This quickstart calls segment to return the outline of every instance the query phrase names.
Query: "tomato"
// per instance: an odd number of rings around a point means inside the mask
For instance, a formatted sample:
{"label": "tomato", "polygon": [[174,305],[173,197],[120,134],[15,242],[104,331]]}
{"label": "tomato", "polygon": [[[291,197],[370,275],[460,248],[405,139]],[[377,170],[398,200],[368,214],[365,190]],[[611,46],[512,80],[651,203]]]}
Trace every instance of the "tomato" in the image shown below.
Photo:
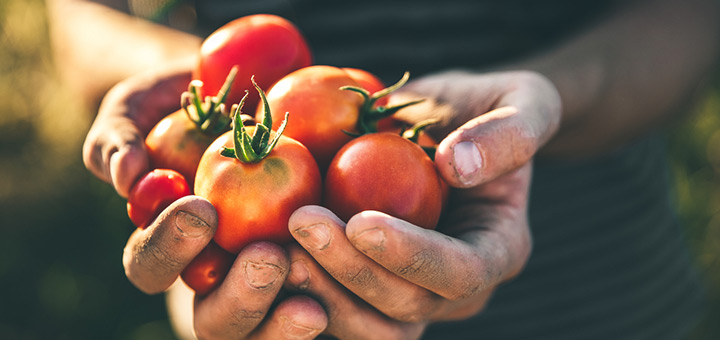
{"label": "tomato", "polygon": [[193,260],[181,273],[181,277],[184,282],[200,296],[207,294],[217,287],[223,280],[227,274],[234,260],[234,256],[223,249],[211,241]]}
{"label": "tomato", "polygon": [[346,144],[337,154],[329,166],[324,183],[323,204],[345,221],[354,215],[365,210],[377,210],[407,221],[424,228],[434,229],[440,217],[445,197],[444,184],[437,171],[433,162],[420,146],[394,133],[382,132],[363,135]]}
{"label": "tomato", "polygon": [[[344,86],[360,86],[344,70],[335,67],[322,65],[315,65],[292,72],[280,80],[268,90],[267,95],[268,104],[272,113],[273,121],[280,122],[286,111],[290,113],[292,121],[285,130],[284,135],[297,140],[308,148],[317,161],[321,169],[325,168],[337,151],[346,143],[353,138],[343,131],[351,132],[355,131],[363,99],[356,93],[339,89]],[[263,107],[258,107],[256,119],[263,114]]]}
{"label": "tomato", "polygon": [[[325,169],[337,151],[346,143],[352,139],[351,134],[357,135],[377,131],[377,121],[389,116],[401,108],[413,104],[413,102],[391,107],[377,105],[386,95],[403,85],[410,76],[406,73],[399,82],[387,88],[381,89],[382,84],[379,79],[367,71],[349,68],[340,68],[323,65],[314,65],[294,71],[281,79],[270,88],[267,95],[268,104],[274,120],[278,121],[286,111],[293,115],[293,124],[287,127],[285,135],[297,140],[307,147],[316,159],[321,170]],[[256,117],[261,115],[263,108],[257,107]],[[363,89],[364,85],[371,89]]]}
{"label": "tomato", "polygon": [[151,130],[146,139],[145,143],[151,162],[152,168],[170,168],[177,171],[189,180],[191,186],[200,158],[205,150],[217,137],[204,133],[196,128],[195,124],[187,118],[185,112],[181,111],[176,111],[163,119]]}
{"label": "tomato", "polygon": [[175,171],[168,169],[155,169],[140,178],[132,187],[128,197],[127,207],[128,215],[136,227],[144,229],[166,208],[174,201],[185,196],[190,195],[190,189],[184,177]]}
{"label": "tomato", "polygon": [[[195,193],[209,200],[216,209],[218,216],[218,225],[214,238],[216,243],[229,252],[237,253],[246,245],[252,242],[264,240],[283,244],[292,240],[288,227],[289,216],[299,207],[311,204],[319,204],[321,191],[321,177],[316,163],[308,149],[298,141],[282,135],[285,124],[281,125],[277,133],[270,130],[272,123],[272,116],[268,111],[254,128],[246,128],[238,123],[239,110],[235,112],[234,129],[220,136],[203,154],[198,169],[195,182]],[[290,126],[291,118],[284,121]],[[258,91],[264,99],[262,91],[257,87]]]}
{"label": "tomato", "polygon": [[[250,78],[254,75],[256,82],[263,88],[267,88],[282,77],[297,69],[311,65],[312,59],[311,52],[301,32],[290,22],[282,17],[266,14],[258,14],[238,18],[226,24],[215,31],[204,40],[200,48],[199,62],[193,73],[193,79],[198,79],[203,82],[207,93],[214,94],[220,89],[226,76],[233,66],[239,66],[237,80],[233,85],[228,96],[228,103],[238,103],[247,89],[252,89]],[[252,113],[260,98],[255,93],[251,93],[244,106]]]}
{"label": "tomato", "polygon": [[192,186],[198,163],[205,149],[222,133],[228,130],[231,120],[225,104],[227,92],[235,79],[237,68],[233,68],[228,75],[222,89],[214,96],[204,97],[202,82],[195,80],[190,83],[188,91],[184,92],[181,97],[181,103],[183,108],[165,117],[152,128],[145,140],[145,145],[153,168],[164,168],[176,170],[188,180],[190,187]]}

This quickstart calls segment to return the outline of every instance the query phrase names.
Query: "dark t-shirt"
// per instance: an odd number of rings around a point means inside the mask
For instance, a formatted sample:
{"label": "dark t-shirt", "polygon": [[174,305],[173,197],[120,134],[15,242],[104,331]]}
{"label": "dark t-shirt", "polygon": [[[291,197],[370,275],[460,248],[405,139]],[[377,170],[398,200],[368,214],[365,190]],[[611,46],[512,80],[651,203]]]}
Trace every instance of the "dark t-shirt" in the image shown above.
{"label": "dark t-shirt", "polygon": [[[588,160],[568,162],[536,160],[528,212],[535,247],[526,268],[516,279],[499,287],[484,312],[468,320],[430,326],[424,337],[429,339],[682,339],[693,326],[699,314],[703,292],[695,273],[670,201],[667,167],[663,143],[658,136],[649,136],[621,151]],[[341,1],[279,0],[227,1],[195,1],[199,33],[206,34],[234,18],[255,13],[275,13],[293,21],[307,38],[318,64],[363,68],[376,74],[389,83],[394,83],[407,70],[414,76],[456,68],[481,70],[552,47],[611,13],[615,6],[611,1],[538,0],[455,0]]]}

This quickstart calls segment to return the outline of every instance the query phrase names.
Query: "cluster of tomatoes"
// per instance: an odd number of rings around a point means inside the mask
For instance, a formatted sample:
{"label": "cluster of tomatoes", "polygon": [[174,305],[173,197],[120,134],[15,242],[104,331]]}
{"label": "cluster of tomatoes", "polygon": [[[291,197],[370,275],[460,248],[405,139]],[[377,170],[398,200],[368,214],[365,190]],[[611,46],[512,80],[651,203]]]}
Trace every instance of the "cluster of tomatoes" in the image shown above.
{"label": "cluster of tomatoes", "polygon": [[312,64],[311,53],[302,35],[292,23],[274,15],[253,15],[234,20],[217,30],[204,41],[200,51],[200,60],[188,89],[182,96],[183,108],[160,121],[146,138],[146,145],[154,170],[137,180],[128,198],[128,213],[135,226],[146,228],[159,213],[178,198],[192,194],[207,198],[218,213],[218,226],[213,240],[182,273],[183,280],[199,294],[206,294],[222,281],[236,254],[249,243],[262,240],[283,243],[292,241],[287,225],[290,215],[303,205],[322,204],[344,220],[363,210],[379,210],[425,228],[434,228],[438,222],[447,194],[447,187],[438,175],[434,164],[426,150],[391,124],[380,124],[386,132],[378,132],[378,123],[400,108],[413,103],[392,107],[386,107],[385,96],[407,80],[407,73],[397,85],[386,88],[378,78],[364,70]]}

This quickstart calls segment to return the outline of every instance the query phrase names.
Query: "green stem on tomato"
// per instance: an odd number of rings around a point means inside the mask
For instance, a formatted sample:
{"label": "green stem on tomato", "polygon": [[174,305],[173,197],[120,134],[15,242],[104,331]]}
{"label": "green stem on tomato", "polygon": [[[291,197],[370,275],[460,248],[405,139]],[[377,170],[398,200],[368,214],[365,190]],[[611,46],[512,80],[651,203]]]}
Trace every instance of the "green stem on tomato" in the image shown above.
{"label": "green stem on tomato", "polygon": [[209,135],[216,136],[228,130],[232,120],[227,111],[225,103],[230,89],[238,71],[238,67],[234,66],[230,71],[223,85],[216,96],[207,96],[203,97],[202,89],[203,85],[202,81],[197,80],[193,80],[189,83],[188,90],[181,95],[181,104],[188,117],[196,126],[201,131]]}
{"label": "green stem on tomato", "polygon": [[[404,130],[400,133],[402,137],[407,139],[414,143],[418,144],[420,133],[426,128],[432,125],[437,124],[440,120],[436,118],[431,118],[419,122],[414,125],[408,129]],[[419,145],[433,161],[436,151],[436,147],[432,146],[427,146]]]}
{"label": "green stem on tomato", "polygon": [[248,95],[247,91],[239,104],[233,105],[234,116],[232,121],[233,131],[233,148],[223,148],[221,154],[226,157],[235,158],[244,163],[255,163],[259,162],[267,156],[274,148],[282,134],[287,124],[289,113],[285,112],[285,117],[276,133],[272,137],[272,118],[264,91],[260,88],[252,76],[251,80],[253,85],[258,92],[264,109],[262,122],[256,124],[253,136],[248,133],[243,123],[241,110]]}
{"label": "green stem on tomato", "polygon": [[356,127],[358,133],[344,132],[352,136],[357,136],[369,133],[377,132],[377,123],[382,119],[392,115],[401,109],[425,101],[421,99],[393,106],[375,106],[377,101],[395,91],[405,85],[409,78],[409,72],[405,72],[400,80],[394,84],[386,88],[371,94],[365,89],[353,86],[344,86],[339,89],[351,91],[358,93],[363,99],[363,103],[360,108],[358,121]]}

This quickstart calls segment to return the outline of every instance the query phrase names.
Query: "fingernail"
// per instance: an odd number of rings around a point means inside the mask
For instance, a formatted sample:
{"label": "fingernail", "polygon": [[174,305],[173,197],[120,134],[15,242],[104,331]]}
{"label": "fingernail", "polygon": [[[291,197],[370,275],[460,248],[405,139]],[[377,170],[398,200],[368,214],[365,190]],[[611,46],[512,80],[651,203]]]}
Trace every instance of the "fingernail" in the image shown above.
{"label": "fingernail", "polygon": [[318,250],[322,250],[328,247],[332,237],[332,235],[327,225],[321,223],[297,229],[295,233],[301,237],[303,243],[312,247]]}
{"label": "fingernail", "polygon": [[249,285],[255,288],[265,288],[273,284],[279,276],[281,271],[277,265],[266,263],[262,263],[249,261],[245,261],[245,266],[246,280]]}
{"label": "fingernail", "polygon": [[384,251],[385,234],[383,230],[379,228],[371,228],[361,232],[354,237],[353,241],[358,249],[362,251],[367,251],[371,250],[378,251]]}
{"label": "fingernail", "polygon": [[483,164],[482,156],[477,146],[473,142],[467,141],[456,144],[453,148],[453,165],[459,180],[465,184],[470,184],[478,171],[482,168]]}
{"label": "fingernail", "polygon": [[204,235],[210,230],[210,226],[207,223],[197,216],[192,214],[185,211],[178,211],[175,216],[175,224],[177,229],[182,235],[193,238],[199,237]]}
{"label": "fingernail", "polygon": [[310,274],[305,263],[299,260],[292,263],[290,268],[290,272],[288,275],[287,282],[296,288],[304,290],[308,288],[310,283]]}
{"label": "fingernail", "polygon": [[319,330],[307,326],[299,325],[295,323],[287,317],[283,316],[280,317],[281,323],[281,327],[284,333],[288,338],[295,339],[302,339],[309,338],[313,333],[317,333]]}

